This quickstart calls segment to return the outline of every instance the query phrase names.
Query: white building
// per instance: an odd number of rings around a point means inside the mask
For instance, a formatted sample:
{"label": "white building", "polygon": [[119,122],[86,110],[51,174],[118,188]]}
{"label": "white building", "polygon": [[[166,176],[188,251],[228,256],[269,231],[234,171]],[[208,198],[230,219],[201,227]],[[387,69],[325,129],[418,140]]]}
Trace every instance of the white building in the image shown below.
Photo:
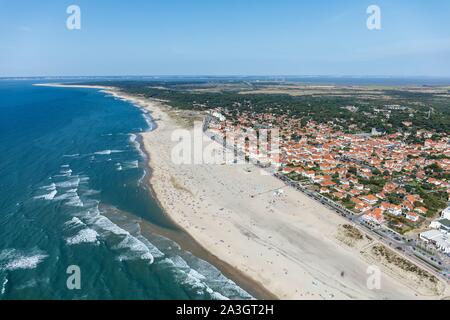
{"label": "white building", "polygon": [[420,239],[426,242],[431,242],[438,238],[442,236],[441,232],[437,230],[431,230],[421,233],[420,234]]}
{"label": "white building", "polygon": [[212,115],[213,116],[217,118],[218,119],[220,120],[218,121],[222,121],[222,122],[226,120],[226,117],[220,113],[218,112],[213,112]]}
{"label": "white building", "polygon": [[440,230],[442,232],[449,234],[450,232],[450,220],[446,219],[441,219],[439,220],[435,220],[431,222],[430,227],[436,230]]}
{"label": "white building", "polygon": [[399,216],[403,213],[402,212],[401,206],[396,206],[392,205],[388,210],[389,213],[395,216]]}
{"label": "white building", "polygon": [[442,238],[437,239],[435,244],[438,249],[447,254],[450,254],[450,239],[446,237],[442,237]]}
{"label": "white building", "polygon": [[380,136],[385,134],[385,132],[383,131],[378,131],[378,129],[376,128],[372,128],[371,133],[372,136]]}
{"label": "white building", "polygon": [[450,207],[446,208],[446,209],[442,211],[441,217],[444,219],[446,219],[450,220]]}
{"label": "white building", "polygon": [[440,232],[437,230],[430,230],[419,234],[420,239],[428,243],[434,241],[434,239],[438,238],[442,236],[441,232]]}
{"label": "white building", "polygon": [[427,231],[420,234],[420,239],[428,243],[430,243],[434,245],[440,250],[445,253],[448,254],[450,253],[450,239],[447,234],[444,233],[438,230],[429,230],[431,231]]}
{"label": "white building", "polygon": [[419,215],[416,214],[412,212],[407,212],[405,215],[406,219],[410,220],[411,221],[415,222],[419,220]]}

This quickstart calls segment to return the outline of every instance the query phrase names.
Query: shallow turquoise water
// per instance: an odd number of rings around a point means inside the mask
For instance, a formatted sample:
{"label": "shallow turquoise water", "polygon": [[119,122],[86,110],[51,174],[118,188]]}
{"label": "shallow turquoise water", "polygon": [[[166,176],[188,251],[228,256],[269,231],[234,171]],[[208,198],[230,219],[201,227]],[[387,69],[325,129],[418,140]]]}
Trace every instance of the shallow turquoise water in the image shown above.
{"label": "shallow turquoise water", "polygon": [[[184,251],[171,241],[157,235],[143,237],[138,230],[126,231],[109,220],[107,211],[124,211],[165,227],[159,208],[150,196],[143,179],[146,175],[145,156],[140,149],[136,134],[152,128],[151,118],[133,105],[106,95],[96,90],[41,87],[32,86],[32,81],[5,81],[0,81],[0,299],[182,299],[249,298],[248,294],[222,275],[216,268]],[[79,266],[81,273],[81,290],[68,290],[66,283],[68,276],[66,272],[69,265]]]}

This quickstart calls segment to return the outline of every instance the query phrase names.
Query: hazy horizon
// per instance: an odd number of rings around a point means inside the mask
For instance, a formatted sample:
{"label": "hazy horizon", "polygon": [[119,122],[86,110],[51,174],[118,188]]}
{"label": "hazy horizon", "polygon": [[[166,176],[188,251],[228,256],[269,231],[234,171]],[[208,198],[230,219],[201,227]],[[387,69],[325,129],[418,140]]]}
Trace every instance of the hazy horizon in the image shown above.
{"label": "hazy horizon", "polygon": [[[366,77],[375,75],[387,77],[450,77],[450,24],[446,13],[450,11],[450,2],[442,0],[427,3],[417,0],[384,1],[318,1],[310,4],[287,0],[282,3],[266,0],[257,3],[237,1],[217,2],[195,0],[188,2],[175,0],[165,1],[136,1],[131,5],[113,1],[66,1],[58,2],[47,0],[28,3],[21,1],[3,4],[0,19],[0,77],[86,76],[177,75],[241,76],[356,75]],[[369,30],[366,23],[370,15],[366,10],[375,3],[380,9],[380,30]],[[71,15],[67,8],[74,4],[80,8],[80,29],[70,30],[65,23]]]}
{"label": "hazy horizon", "polygon": [[34,81],[38,83],[43,83],[55,81],[70,83],[79,83],[85,81],[91,82],[102,81],[140,81],[152,83],[165,82],[190,81],[195,82],[221,82],[225,83],[230,82],[253,82],[270,83],[272,82],[290,84],[315,85],[318,86],[322,85],[326,86],[330,85],[337,86],[365,86],[369,87],[374,86],[411,87],[423,86],[436,87],[443,87],[450,86],[450,77],[415,76],[370,76],[348,75],[266,75],[262,76],[254,75],[128,75],[104,76],[100,75],[80,76],[46,76],[12,77],[0,77],[0,81]]}

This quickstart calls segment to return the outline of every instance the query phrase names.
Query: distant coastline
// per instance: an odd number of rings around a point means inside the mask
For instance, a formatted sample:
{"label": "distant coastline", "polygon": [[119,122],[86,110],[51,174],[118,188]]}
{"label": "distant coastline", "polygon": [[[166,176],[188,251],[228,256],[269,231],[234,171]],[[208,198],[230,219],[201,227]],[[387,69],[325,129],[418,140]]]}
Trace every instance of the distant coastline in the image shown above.
{"label": "distant coastline", "polygon": [[216,75],[218,76],[206,75],[193,76],[187,75],[175,75],[171,76],[159,75],[153,76],[78,76],[56,77],[0,77],[0,80],[28,80],[51,81],[65,81],[78,82],[87,80],[92,81],[105,81],[132,80],[139,81],[150,80],[155,81],[159,80],[164,81],[175,81],[179,80],[188,81],[241,81],[274,82],[299,83],[306,85],[331,85],[354,86],[386,86],[390,87],[431,86],[450,86],[450,77],[434,76],[383,76],[371,75],[367,76],[353,75],[263,75],[259,76],[251,75]]}

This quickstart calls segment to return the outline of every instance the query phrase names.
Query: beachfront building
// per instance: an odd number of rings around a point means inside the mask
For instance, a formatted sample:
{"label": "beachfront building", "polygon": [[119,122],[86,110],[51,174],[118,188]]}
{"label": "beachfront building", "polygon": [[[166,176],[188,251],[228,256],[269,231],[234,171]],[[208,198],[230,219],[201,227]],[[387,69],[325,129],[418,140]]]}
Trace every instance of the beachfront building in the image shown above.
{"label": "beachfront building", "polygon": [[447,254],[450,254],[450,239],[448,235],[438,230],[434,230],[427,231],[420,234],[420,239],[427,243],[432,244],[439,250]]}
{"label": "beachfront building", "polygon": [[435,220],[431,222],[430,226],[432,229],[439,230],[442,232],[449,234],[450,234],[450,220],[446,219],[438,219],[440,220]]}
{"label": "beachfront building", "polygon": [[388,210],[392,215],[396,216],[400,216],[402,213],[403,212],[401,206],[399,205],[391,205],[389,209]]}
{"label": "beachfront building", "polygon": [[413,212],[407,212],[405,215],[406,219],[407,219],[413,222],[417,222],[419,219],[419,215]]}
{"label": "beachfront building", "polygon": [[445,253],[450,255],[450,220],[445,218],[441,218],[443,219],[438,219],[431,222],[430,227],[432,230],[427,231],[420,234],[420,239],[427,243],[434,245],[437,249]]}
{"label": "beachfront building", "polygon": [[367,196],[362,196],[361,199],[370,205],[374,205],[378,202],[378,198],[372,195],[365,195]]}
{"label": "beachfront building", "polygon": [[[274,157],[270,154],[273,150],[269,150],[264,154],[281,174],[309,189],[335,201],[355,213],[370,213],[379,208],[383,219],[376,219],[372,213],[366,217],[373,218],[378,223],[385,223],[398,232],[404,232],[419,225],[421,218],[435,217],[445,205],[450,197],[450,183],[446,177],[450,170],[450,141],[446,133],[437,134],[430,130],[418,130],[414,139],[408,139],[408,135],[401,131],[389,134],[375,130],[373,135],[367,134],[349,133],[350,128],[354,133],[359,131],[357,125],[346,125],[345,121],[321,123],[313,120],[302,123],[300,119],[286,115],[242,111],[236,116],[222,108],[217,108],[213,118],[220,122],[210,126],[224,133],[232,131],[237,137],[249,134],[244,128],[279,128],[279,134],[275,144],[279,147],[279,153]],[[450,219],[450,207],[442,212],[442,218]],[[225,120],[217,114],[225,115]],[[255,155],[251,150],[245,150]],[[275,163],[274,158],[280,160]]]}
{"label": "beachfront building", "polygon": [[450,207],[447,207],[444,211],[443,209],[441,216],[442,218],[450,220]]}
{"label": "beachfront building", "polygon": [[377,208],[364,215],[363,214],[362,219],[368,222],[372,222],[376,224],[381,225],[383,224],[385,220],[383,215],[383,211],[379,208]]}

